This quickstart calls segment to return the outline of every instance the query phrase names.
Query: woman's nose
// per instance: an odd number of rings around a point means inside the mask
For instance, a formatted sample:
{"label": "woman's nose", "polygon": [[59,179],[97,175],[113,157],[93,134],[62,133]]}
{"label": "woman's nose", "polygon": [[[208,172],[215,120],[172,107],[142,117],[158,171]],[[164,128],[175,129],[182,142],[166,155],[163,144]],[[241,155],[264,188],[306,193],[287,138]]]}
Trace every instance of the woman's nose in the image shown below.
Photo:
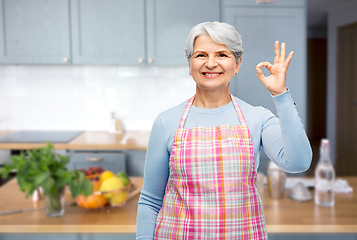
{"label": "woman's nose", "polygon": [[209,57],[206,62],[206,67],[211,69],[212,68],[216,67],[217,63],[215,58],[213,57]]}

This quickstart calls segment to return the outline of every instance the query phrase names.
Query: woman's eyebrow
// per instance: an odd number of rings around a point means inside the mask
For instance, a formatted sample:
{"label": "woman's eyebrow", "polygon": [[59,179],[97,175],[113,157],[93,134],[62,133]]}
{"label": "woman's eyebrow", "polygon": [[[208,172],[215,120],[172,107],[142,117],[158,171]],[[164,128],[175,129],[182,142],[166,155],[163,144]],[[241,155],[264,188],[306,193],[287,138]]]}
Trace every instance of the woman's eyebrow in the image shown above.
{"label": "woman's eyebrow", "polygon": [[[222,52],[227,53],[232,53],[230,51],[224,49],[216,51],[216,53],[224,53]],[[206,53],[206,51],[202,50],[197,50],[193,53],[195,54],[196,53]]]}
{"label": "woman's eyebrow", "polygon": [[199,53],[205,53],[205,51],[201,50],[196,50],[194,53],[194,54]]}
{"label": "woman's eyebrow", "polygon": [[217,51],[217,53],[226,53],[231,54],[231,52],[226,50],[220,50],[222,51]]}

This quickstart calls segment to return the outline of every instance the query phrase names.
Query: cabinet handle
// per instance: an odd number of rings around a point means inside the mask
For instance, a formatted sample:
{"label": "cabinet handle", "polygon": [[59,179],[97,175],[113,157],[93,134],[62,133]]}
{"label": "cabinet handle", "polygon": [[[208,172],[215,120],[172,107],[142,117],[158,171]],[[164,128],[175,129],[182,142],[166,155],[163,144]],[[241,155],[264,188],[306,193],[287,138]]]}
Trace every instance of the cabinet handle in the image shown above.
{"label": "cabinet handle", "polygon": [[148,61],[149,63],[153,63],[154,62],[153,58],[149,58]]}
{"label": "cabinet handle", "polygon": [[256,0],[256,3],[259,4],[272,4],[275,2],[272,0]]}
{"label": "cabinet handle", "polygon": [[139,62],[142,63],[144,62],[144,59],[143,58],[139,58]]}
{"label": "cabinet handle", "polygon": [[86,160],[92,162],[96,162],[104,160],[104,158],[102,157],[98,158],[94,158],[86,157]]}
{"label": "cabinet handle", "polygon": [[65,58],[67,57],[63,58],[64,63],[65,62],[68,62],[69,60],[69,58]]}

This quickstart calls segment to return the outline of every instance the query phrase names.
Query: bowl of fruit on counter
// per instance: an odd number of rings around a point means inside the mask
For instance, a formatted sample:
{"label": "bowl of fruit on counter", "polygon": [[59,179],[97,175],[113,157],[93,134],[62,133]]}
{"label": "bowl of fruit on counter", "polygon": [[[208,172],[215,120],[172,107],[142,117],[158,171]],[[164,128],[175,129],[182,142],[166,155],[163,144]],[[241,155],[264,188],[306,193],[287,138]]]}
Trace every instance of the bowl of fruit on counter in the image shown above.
{"label": "bowl of fruit on counter", "polygon": [[128,192],[132,186],[132,184],[128,176],[125,172],[120,172],[116,173],[109,170],[106,170],[101,167],[90,167],[87,169],[80,169],[80,171],[84,173],[85,177],[91,181],[93,185],[93,190],[92,194],[88,196],[80,195],[76,197],[77,205],[83,208],[88,209],[95,209],[110,205],[110,206],[117,207],[124,206],[127,200]]}

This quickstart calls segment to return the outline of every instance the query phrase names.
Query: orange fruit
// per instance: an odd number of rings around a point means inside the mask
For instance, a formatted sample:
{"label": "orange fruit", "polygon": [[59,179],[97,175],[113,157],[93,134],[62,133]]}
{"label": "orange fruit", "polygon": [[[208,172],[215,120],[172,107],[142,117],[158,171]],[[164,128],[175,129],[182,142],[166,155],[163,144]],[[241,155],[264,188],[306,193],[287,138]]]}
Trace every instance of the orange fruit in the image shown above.
{"label": "orange fruit", "polygon": [[83,208],[90,209],[94,209],[102,207],[107,203],[108,199],[106,198],[102,195],[95,195],[93,194],[86,197],[83,195],[76,196],[77,204]]}
{"label": "orange fruit", "polygon": [[93,187],[93,192],[99,191],[101,184],[99,181],[92,181]]}
{"label": "orange fruit", "polygon": [[[108,199],[102,195],[100,194],[92,194],[87,197],[83,196],[85,195],[80,195],[76,197],[77,204],[81,207],[83,208],[90,209],[94,209],[102,207],[107,203]],[[93,187],[93,192],[95,192],[99,190],[101,185],[99,181],[92,181]]]}

